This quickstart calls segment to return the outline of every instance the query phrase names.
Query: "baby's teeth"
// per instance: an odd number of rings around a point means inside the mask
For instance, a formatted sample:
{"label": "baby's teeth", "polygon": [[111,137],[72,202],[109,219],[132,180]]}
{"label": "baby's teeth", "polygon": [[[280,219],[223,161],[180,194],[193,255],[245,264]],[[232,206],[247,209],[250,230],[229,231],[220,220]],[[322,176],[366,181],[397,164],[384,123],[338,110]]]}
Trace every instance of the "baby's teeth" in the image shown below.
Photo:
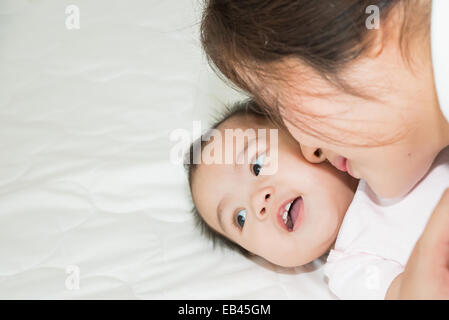
{"label": "baby's teeth", "polygon": [[288,213],[286,210],[283,215],[284,224],[285,222],[286,224],[287,220]]}
{"label": "baby's teeth", "polygon": [[285,210],[288,211],[289,211],[290,207],[292,203],[291,201],[290,203],[289,203],[285,206]]}

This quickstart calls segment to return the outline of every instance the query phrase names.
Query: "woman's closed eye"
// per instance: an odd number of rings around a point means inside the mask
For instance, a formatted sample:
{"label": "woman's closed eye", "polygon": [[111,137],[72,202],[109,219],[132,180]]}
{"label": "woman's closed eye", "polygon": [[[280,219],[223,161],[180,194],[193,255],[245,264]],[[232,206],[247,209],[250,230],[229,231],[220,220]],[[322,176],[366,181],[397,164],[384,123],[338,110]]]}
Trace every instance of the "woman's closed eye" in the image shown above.
{"label": "woman's closed eye", "polygon": [[244,209],[240,210],[239,210],[235,216],[235,223],[238,228],[243,228],[246,218],[246,210]]}
{"label": "woman's closed eye", "polygon": [[254,163],[251,164],[251,169],[252,173],[257,177],[262,169],[265,159],[265,154],[262,154],[258,156],[254,162]]}

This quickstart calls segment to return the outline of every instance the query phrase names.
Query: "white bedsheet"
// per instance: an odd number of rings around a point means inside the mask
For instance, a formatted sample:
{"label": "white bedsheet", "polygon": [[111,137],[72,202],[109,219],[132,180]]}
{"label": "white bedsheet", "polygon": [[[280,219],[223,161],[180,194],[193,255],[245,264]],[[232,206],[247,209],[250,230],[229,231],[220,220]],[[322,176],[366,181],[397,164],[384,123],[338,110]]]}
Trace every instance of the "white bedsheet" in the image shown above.
{"label": "white bedsheet", "polygon": [[[192,120],[207,120],[221,105],[240,97],[210,71],[201,52],[198,36],[198,26],[201,0],[148,1],[62,0],[48,1],[0,0],[0,299],[107,299],[220,299],[303,299],[332,298],[323,279],[321,262],[298,268],[286,269],[273,266],[259,259],[249,260],[229,250],[215,250],[194,228],[184,170],[168,161],[171,143],[168,135],[176,128],[192,129]],[[80,29],[66,29],[67,5],[76,5],[80,13]]]}

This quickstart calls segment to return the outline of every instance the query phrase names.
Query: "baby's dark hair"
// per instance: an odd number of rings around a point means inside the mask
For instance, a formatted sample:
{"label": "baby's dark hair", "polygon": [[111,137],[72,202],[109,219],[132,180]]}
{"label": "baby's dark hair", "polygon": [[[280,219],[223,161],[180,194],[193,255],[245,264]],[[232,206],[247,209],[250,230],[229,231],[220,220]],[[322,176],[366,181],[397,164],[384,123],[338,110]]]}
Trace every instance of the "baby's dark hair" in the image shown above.
{"label": "baby's dark hair", "polygon": [[258,119],[268,121],[278,126],[281,126],[281,120],[270,117],[262,107],[253,100],[249,99],[235,103],[230,106],[225,106],[224,110],[217,118],[209,130],[209,131],[202,135],[195,141],[191,145],[185,157],[184,165],[187,172],[189,187],[193,204],[192,213],[194,217],[195,226],[200,229],[201,234],[213,242],[214,249],[217,243],[223,247],[227,247],[240,253],[247,257],[251,255],[249,251],[229,239],[215,230],[207,224],[196,207],[193,196],[192,189],[192,181],[198,165],[194,159],[194,151],[195,145],[200,144],[200,156],[204,147],[208,142],[203,140],[211,130],[216,129],[223,123],[231,118],[238,116],[252,116]]}

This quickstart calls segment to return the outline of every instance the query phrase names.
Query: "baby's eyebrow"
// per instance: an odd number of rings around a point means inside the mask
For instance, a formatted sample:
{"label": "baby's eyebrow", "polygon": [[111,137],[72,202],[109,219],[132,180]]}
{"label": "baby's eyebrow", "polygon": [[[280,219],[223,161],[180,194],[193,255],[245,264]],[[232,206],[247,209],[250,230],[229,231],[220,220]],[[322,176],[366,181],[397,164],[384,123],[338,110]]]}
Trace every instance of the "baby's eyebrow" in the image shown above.
{"label": "baby's eyebrow", "polygon": [[[258,137],[256,136],[251,139],[244,139],[244,147],[240,153],[238,155],[238,159],[239,159],[246,154],[246,152],[250,143],[250,142],[257,141],[258,139]],[[237,163],[234,164],[234,165],[235,166]]]}
{"label": "baby's eyebrow", "polygon": [[226,233],[225,226],[222,219],[223,219],[223,199],[222,199],[217,206],[217,210],[216,208],[217,214],[217,219],[222,230]]}

